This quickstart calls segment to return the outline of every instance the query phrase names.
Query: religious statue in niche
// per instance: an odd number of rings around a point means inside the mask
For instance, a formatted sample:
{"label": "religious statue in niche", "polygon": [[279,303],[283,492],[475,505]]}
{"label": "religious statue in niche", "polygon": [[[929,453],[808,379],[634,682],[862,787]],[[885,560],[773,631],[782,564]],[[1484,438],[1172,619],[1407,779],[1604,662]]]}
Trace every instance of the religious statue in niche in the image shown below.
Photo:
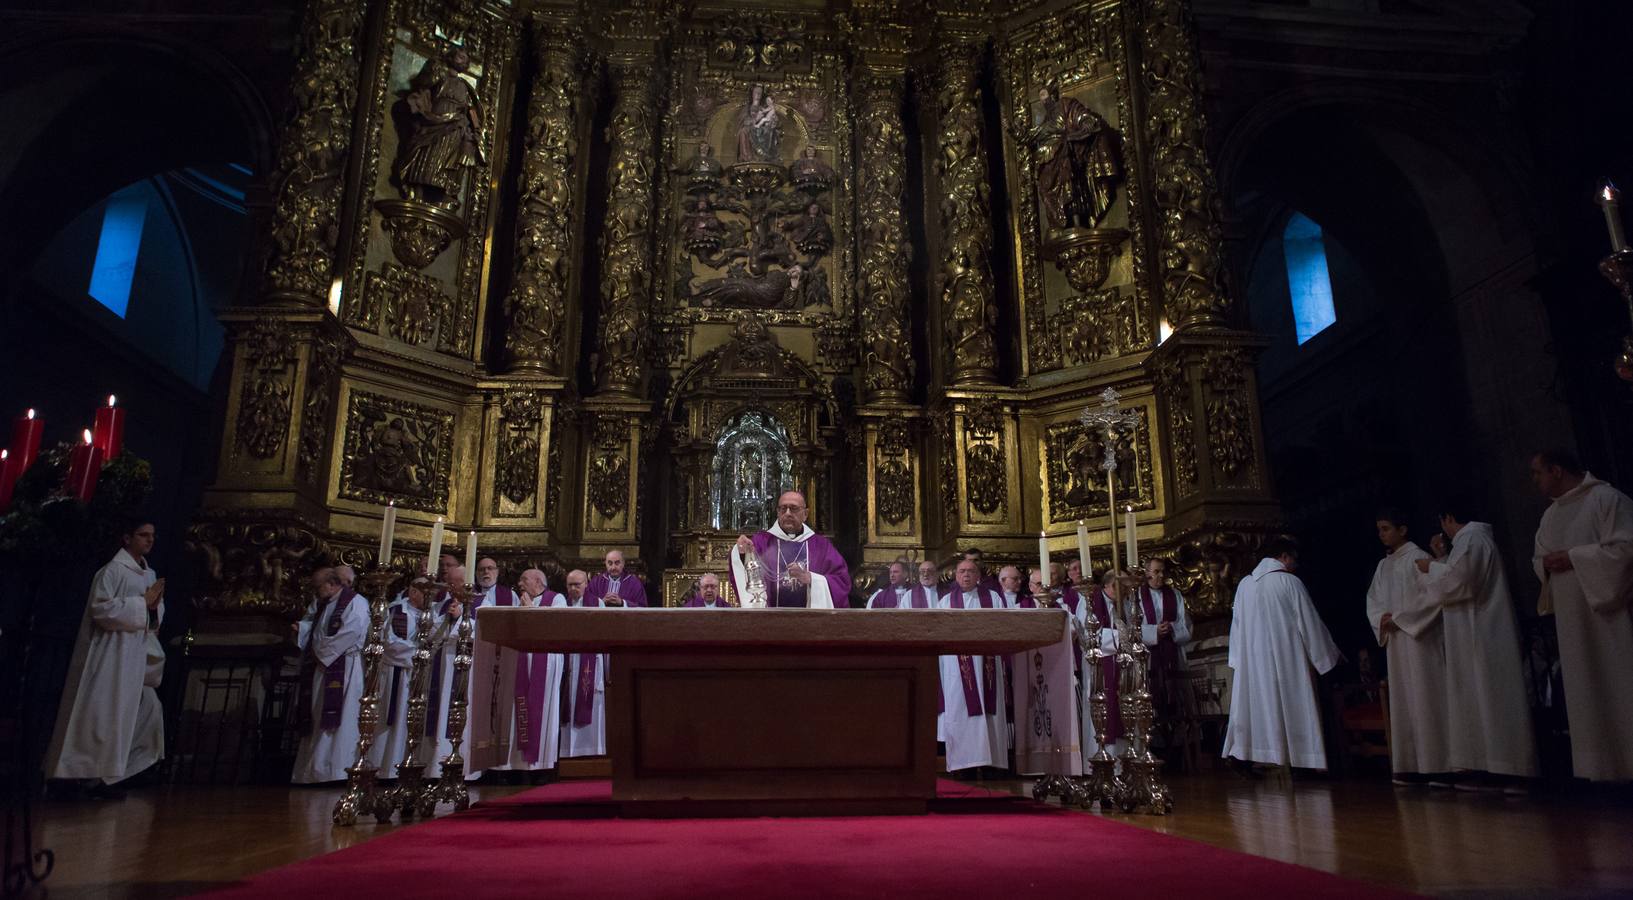
{"label": "religious statue in niche", "polygon": [[780,106],[768,87],[756,84],[735,119],[727,111],[717,128],[722,138],[736,141],[737,162],[725,168],[713,157],[714,146],[707,140],[700,141],[693,156],[673,169],[682,181],[685,198],[677,216],[684,255],[676,259],[675,294],[698,307],[797,310],[831,303],[830,256],[836,243],[828,198],[836,179],[832,167],[813,146],[805,146],[792,161],[785,161],[784,139],[803,134],[804,125],[789,108]]}
{"label": "religious statue in niche", "polygon": [[486,162],[479,143],[481,124],[475,86],[465,77],[471,61],[464,50],[456,47],[444,58],[430,57],[410,82],[408,90],[397,111],[401,116],[399,149],[392,173],[403,198],[452,210],[458,207],[465,170]]}
{"label": "religious statue in niche", "polygon": [[711,523],[714,528],[729,530],[761,529],[769,526],[774,519],[773,504],[782,491],[793,489],[793,467],[787,431],[776,418],[764,410],[750,409],[736,414],[723,426],[715,441],[715,456],[711,476]]}
{"label": "religious statue in niche", "polygon": [[361,433],[353,484],[359,488],[395,494],[419,495],[425,492],[423,473],[424,463],[419,445],[407,422],[402,417],[392,417],[364,429]]}
{"label": "religious statue in niche", "polygon": [[1115,200],[1116,190],[1124,179],[1117,134],[1104,119],[1076,99],[1061,96],[1058,85],[1040,88],[1031,126],[1024,138],[1033,149],[1039,196],[1053,229],[1097,228],[1105,218]]}
{"label": "religious statue in niche", "polygon": [[765,86],[756,84],[751,88],[750,97],[742,111],[737,132],[737,158],[739,162],[776,162],[780,151],[782,135],[781,114],[771,93]]}

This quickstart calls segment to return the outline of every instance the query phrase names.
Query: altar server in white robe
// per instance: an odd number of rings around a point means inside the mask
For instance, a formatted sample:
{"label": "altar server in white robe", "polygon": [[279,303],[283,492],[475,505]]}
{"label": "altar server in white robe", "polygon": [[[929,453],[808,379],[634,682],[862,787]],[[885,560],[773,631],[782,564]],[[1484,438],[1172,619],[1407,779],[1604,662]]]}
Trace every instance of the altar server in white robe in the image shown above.
{"label": "altar server in white robe", "polygon": [[[1005,767],[1008,761],[1009,733],[1006,709],[1008,694],[1001,657],[993,656],[941,656],[940,663],[942,690],[942,717],[948,772],[983,766]],[[998,593],[980,585],[981,571],[978,563],[967,558],[957,563],[954,586],[940,598],[938,606],[945,609],[1003,609],[1005,604]]]}
{"label": "altar server in white robe", "polygon": [[[605,724],[605,690],[607,670],[607,653],[573,653],[567,655],[562,680],[562,697],[559,707],[559,755],[565,758],[604,755],[606,751]],[[589,579],[587,573],[574,569],[566,577],[566,604],[573,607],[600,607],[600,598],[584,596]]]}
{"label": "altar server in white robe", "polygon": [[1233,675],[1230,709],[1222,756],[1248,762],[1324,770],[1327,766],[1315,680],[1316,674],[1329,672],[1342,658],[1301,580],[1296,576],[1297,548],[1290,540],[1270,541],[1265,557],[1236,590],[1227,661]]}
{"label": "altar server in white robe", "polygon": [[1532,479],[1552,503],[1543,515],[1535,540],[1533,564],[1543,586],[1538,612],[1555,614],[1570,733],[1574,776],[1596,781],[1633,781],[1633,616],[1628,607],[1633,587],[1633,500],[1585,471],[1572,453],[1551,450],[1532,458]]}
{"label": "altar server in white robe", "polygon": [[[516,655],[515,675],[512,684],[498,685],[500,709],[509,708],[509,756],[506,763],[492,768],[505,771],[541,771],[554,768],[558,762],[560,736],[559,715],[564,656],[558,653],[521,653],[505,648],[500,653]],[[497,599],[492,605],[506,606],[501,590],[513,597],[514,605],[525,607],[563,607],[568,605],[565,596],[549,590],[544,573],[536,568],[522,572],[515,591],[499,588],[488,592]],[[478,579],[484,578],[483,568],[492,560],[483,560],[478,566]]]}
{"label": "altar server in white robe", "polygon": [[371,622],[367,599],[344,587],[334,569],[325,567],[314,573],[311,584],[320,602],[315,617],[297,624],[297,643],[301,650],[303,680],[295,708],[297,730],[303,734],[290,781],[299,784],[331,782],[346,779],[346,770],[355,760],[359,723],[359,704],[363,692],[361,654]]}
{"label": "altar server in white robe", "polygon": [[[1512,777],[1535,777],[1537,761],[1514,608],[1502,562],[1490,524],[1472,521],[1466,501],[1455,500],[1446,504],[1439,521],[1454,545],[1445,560],[1416,560],[1428,598],[1441,606],[1447,668],[1449,761],[1452,768]],[[1459,780],[1459,788],[1481,788],[1480,779]]]}
{"label": "altar server in white robe", "polygon": [[1390,761],[1397,783],[1410,783],[1399,776],[1429,775],[1450,772],[1447,726],[1446,665],[1440,607],[1421,588],[1416,562],[1431,557],[1409,538],[1404,513],[1384,509],[1376,517],[1377,534],[1387,553],[1377,566],[1366,596],[1367,614],[1378,643],[1384,648],[1387,657],[1390,728]]}
{"label": "altar server in white robe", "polygon": [[156,636],[164,614],[164,582],[146,562],[156,537],[153,523],[133,522],[122,535],[122,549],[95,574],[78,632],[44,770],[49,779],[95,779],[91,795],[116,799],[121,793],[110,786],[150,767],[163,757],[163,717],[156,690],[163,673],[164,655]]}
{"label": "altar server in white robe", "polygon": [[[423,576],[418,579],[388,607],[383,636],[384,653],[380,675],[381,714],[377,733],[369,755],[381,778],[395,778],[406,749],[407,735],[407,710],[410,692],[413,657],[418,645],[420,614],[430,606],[429,579]],[[433,628],[446,629],[442,618],[433,616]],[[429,751],[421,750],[428,757]]]}

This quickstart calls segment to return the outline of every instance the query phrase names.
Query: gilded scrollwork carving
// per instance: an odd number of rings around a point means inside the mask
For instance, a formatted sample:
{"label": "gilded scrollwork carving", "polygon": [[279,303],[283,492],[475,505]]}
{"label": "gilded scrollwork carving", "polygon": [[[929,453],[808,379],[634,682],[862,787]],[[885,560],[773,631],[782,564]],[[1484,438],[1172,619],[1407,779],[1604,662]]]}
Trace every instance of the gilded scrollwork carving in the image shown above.
{"label": "gilded scrollwork carving", "polygon": [[513,369],[528,368],[550,373],[560,373],[563,331],[567,318],[568,275],[574,254],[571,223],[579,148],[580,102],[586,85],[587,63],[580,35],[567,27],[541,19],[534,22],[533,30],[537,78],[528,97],[527,120],[519,182],[515,277],[510,291],[506,348]]}
{"label": "gilded scrollwork carving", "polygon": [[602,259],[602,312],[598,386],[605,392],[639,395],[645,359],[647,316],[652,287],[653,157],[655,146],[654,120],[655,114],[650,65],[619,64],[614,70],[615,96],[607,132],[610,157],[608,169],[609,191],[606,221],[601,239]]}
{"label": "gilded scrollwork carving", "polygon": [[455,419],[451,412],[392,397],[354,390],[350,395],[340,481],[340,497],[381,505],[394,500],[399,507],[441,513],[448,507]]}
{"label": "gilded scrollwork carving", "polygon": [[398,341],[414,346],[431,347],[446,352],[457,352],[454,320],[456,313],[453,298],[449,297],[441,281],[387,261],[381,265],[380,271],[368,273],[365,283],[366,302],[358,307],[368,312],[378,309],[384,320],[381,331]]}
{"label": "gilded scrollwork carving", "polygon": [[593,419],[587,490],[591,508],[609,520],[628,510],[630,469],[629,454],[629,429],[626,420],[621,416],[601,414]]}
{"label": "gilded scrollwork carving", "polygon": [[308,578],[314,569],[337,558],[334,551],[317,530],[305,524],[263,522],[248,520],[207,519],[190,526],[185,537],[185,549],[196,558],[201,576],[194,595],[195,607],[214,613],[265,613],[295,619],[309,604]]}
{"label": "gilded scrollwork carving", "polygon": [[1222,321],[1229,309],[1229,300],[1224,290],[1223,231],[1215,176],[1205,156],[1207,132],[1202,102],[1202,79],[1187,0],[1145,0],[1141,26],[1143,67],[1142,78],[1147,97],[1145,129],[1152,146],[1154,197],[1160,217],[1160,263],[1168,317],[1178,327],[1188,323]]}
{"label": "gilded scrollwork carving", "polygon": [[282,319],[264,318],[258,320],[243,339],[246,370],[242,383],[235,429],[237,450],[259,459],[271,459],[280,451],[288,431],[291,416],[292,371],[295,361],[293,333]]}
{"label": "gilded scrollwork carving", "polygon": [[1241,350],[1231,348],[1212,348],[1203,357],[1204,380],[1208,390],[1207,413],[1210,458],[1221,482],[1257,486],[1255,467],[1251,399],[1248,395],[1247,359]]}
{"label": "gilded scrollwork carving", "polygon": [[505,393],[500,404],[500,435],[495,478],[496,493],[517,505],[524,504],[536,495],[538,482],[539,430],[542,419],[542,405],[538,394],[532,391],[521,390]]}
{"label": "gilded scrollwork carving", "polygon": [[914,471],[911,432],[905,419],[892,418],[881,422],[875,444],[877,462],[874,474],[875,494],[878,516],[882,521],[891,525],[900,525],[911,520],[914,507]]}
{"label": "gilded scrollwork carving", "polygon": [[949,46],[937,74],[935,93],[937,116],[935,155],[939,197],[937,204],[942,258],[939,283],[949,371],[955,384],[991,383],[995,380],[997,361],[995,333],[998,311],[993,293],[991,211],[987,155],[982,135],[978,80],[981,62],[981,44],[962,43]]}
{"label": "gilded scrollwork carving", "polygon": [[282,132],[277,171],[272,180],[276,196],[266,273],[267,283],[274,293],[314,305],[324,304],[334,274],[345,165],[351,148],[352,124],[358,100],[358,47],[365,8],[350,0],[309,0],[299,33],[295,74],[292,83],[293,106]]}
{"label": "gilded scrollwork carving", "polygon": [[774,12],[744,11],[735,13],[725,21],[709,48],[708,61],[710,65],[726,69],[771,71],[809,68],[811,64],[811,50],[806,35],[804,21],[798,17]]}
{"label": "gilded scrollwork carving", "polygon": [[966,495],[971,509],[985,517],[1001,515],[1006,508],[1008,491],[1004,433],[1004,412],[997,400],[983,398],[971,402],[964,416]]}
{"label": "gilded scrollwork carving", "polygon": [[1191,404],[1191,388],[1186,376],[1185,368],[1176,356],[1167,356],[1157,360],[1151,370],[1154,387],[1167,409],[1169,446],[1174,469],[1176,494],[1183,499],[1194,493],[1198,486],[1198,464],[1194,420]]}
{"label": "gilded scrollwork carving", "polygon": [[905,218],[907,145],[901,111],[905,86],[902,75],[895,72],[864,73],[856,82],[860,138],[859,185],[861,233],[858,287],[862,337],[865,345],[863,383],[869,402],[905,402],[913,376],[913,363],[906,325],[909,250]]}
{"label": "gilded scrollwork carving", "polygon": [[325,331],[315,338],[310,350],[307,384],[304,397],[298,466],[303,477],[309,481],[317,481],[324,470],[331,429],[331,414],[338,387],[338,376],[342,365],[345,345],[339,336]]}

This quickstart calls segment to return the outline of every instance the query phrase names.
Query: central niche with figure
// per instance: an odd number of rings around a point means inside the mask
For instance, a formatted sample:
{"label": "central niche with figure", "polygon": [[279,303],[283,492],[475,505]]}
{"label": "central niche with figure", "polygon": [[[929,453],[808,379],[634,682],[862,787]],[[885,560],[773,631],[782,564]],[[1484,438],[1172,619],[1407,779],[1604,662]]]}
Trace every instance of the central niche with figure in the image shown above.
{"label": "central niche with figure", "polygon": [[[831,254],[835,241],[831,218],[835,170],[812,143],[803,120],[767,86],[755,84],[736,108],[724,104],[695,148],[695,153],[678,167],[683,198],[678,219],[681,231],[675,274],[676,296],[697,307],[799,310],[831,304]],[[716,155],[716,147],[725,147],[724,157],[736,161],[727,166]]]}
{"label": "central niche with figure", "polygon": [[763,410],[749,409],[737,414],[727,421],[716,440],[711,483],[711,525],[718,529],[751,532],[766,528],[775,520],[774,507],[777,497],[784,491],[793,489],[794,483],[788,433],[778,420]]}

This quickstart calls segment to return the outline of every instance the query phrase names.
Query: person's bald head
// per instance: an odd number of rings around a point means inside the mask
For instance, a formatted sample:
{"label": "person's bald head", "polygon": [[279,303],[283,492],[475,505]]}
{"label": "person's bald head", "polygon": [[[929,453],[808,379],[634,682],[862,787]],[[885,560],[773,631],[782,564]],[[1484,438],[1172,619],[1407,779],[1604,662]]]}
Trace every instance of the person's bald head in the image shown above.
{"label": "person's bald head", "polygon": [[927,587],[934,587],[937,585],[939,573],[937,565],[932,561],[925,560],[921,562],[918,567],[919,583]]}
{"label": "person's bald head", "polygon": [[[518,588],[530,598],[539,598],[547,588],[547,583],[545,575],[540,569],[531,568],[524,571],[518,579]],[[479,572],[482,566],[479,564]]]}
{"label": "person's bald head", "polygon": [[454,565],[448,569],[443,583],[450,585],[464,585],[468,583],[467,574],[463,565]]}
{"label": "person's bald head", "polygon": [[622,577],[625,567],[625,561],[624,556],[620,550],[614,549],[607,552],[604,557],[604,564],[606,573],[609,577],[616,578]]}
{"label": "person's bald head", "polygon": [[1019,568],[1013,565],[1006,565],[1001,568],[998,574],[998,580],[1003,590],[1007,592],[1018,593],[1021,587],[1022,577]]}
{"label": "person's bald head", "polygon": [[343,565],[335,566],[335,572],[341,583],[345,587],[351,587],[355,584],[356,574],[354,568],[348,565]]}
{"label": "person's bald head", "polygon": [[777,505],[777,522],[783,532],[790,535],[797,535],[803,533],[808,513],[806,498],[802,492],[795,490],[784,491],[779,497]]}
{"label": "person's bald head", "polygon": [[1042,598],[1046,590],[1042,581],[1042,571],[1034,569],[1030,574],[1030,582],[1029,580],[1030,593],[1037,598]]}
{"label": "person's bald head", "polygon": [[720,581],[718,576],[713,573],[705,573],[698,580],[699,596],[706,602],[714,602],[720,597]]}
{"label": "person's bald head", "polygon": [[588,576],[585,571],[576,569],[568,572],[565,581],[566,594],[569,600],[581,600],[588,582]]}

